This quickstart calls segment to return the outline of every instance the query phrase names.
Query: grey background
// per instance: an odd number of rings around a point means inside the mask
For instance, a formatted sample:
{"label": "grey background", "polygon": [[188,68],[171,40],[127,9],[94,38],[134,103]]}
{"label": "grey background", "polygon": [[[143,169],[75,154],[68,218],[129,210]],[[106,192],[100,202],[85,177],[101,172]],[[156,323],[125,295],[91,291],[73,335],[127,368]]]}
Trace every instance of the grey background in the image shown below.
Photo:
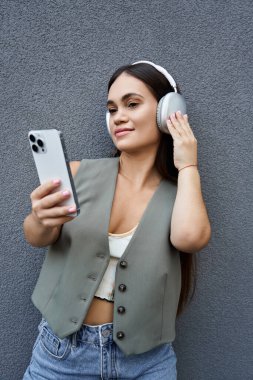
{"label": "grey background", "polygon": [[34,249],[25,242],[22,231],[22,222],[30,209],[29,193],[39,184],[27,139],[27,132],[33,128],[58,128],[64,132],[68,153],[71,160],[112,156],[113,146],[105,127],[105,109],[107,81],[114,70],[120,65],[142,59],[152,60],[165,67],[179,83],[187,102],[190,122],[198,142],[198,154],[203,193],[212,225],[212,237],[208,247],[198,254],[198,278],[195,298],[177,322],[177,335],[174,345],[178,360],[178,380],[253,380],[252,355],[253,350],[252,337],[252,218],[252,84],[252,1],[198,1],[66,1],[18,1],[2,0],[0,17],[1,39],[1,117],[1,222],[0,282],[1,286],[0,319],[0,380],[20,380],[30,358],[40,316],[30,299],[45,253],[44,249]]}

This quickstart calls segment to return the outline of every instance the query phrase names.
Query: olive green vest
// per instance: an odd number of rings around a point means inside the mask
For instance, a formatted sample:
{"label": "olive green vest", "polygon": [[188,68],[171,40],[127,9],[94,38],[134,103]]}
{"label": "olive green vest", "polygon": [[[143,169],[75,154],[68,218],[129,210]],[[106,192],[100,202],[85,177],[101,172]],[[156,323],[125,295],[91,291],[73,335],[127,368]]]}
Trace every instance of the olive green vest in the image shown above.
{"label": "olive green vest", "polygon": [[[111,209],[114,195],[119,164],[119,157],[112,158],[92,159],[83,159],[74,180],[76,187],[81,210],[79,216],[64,225],[60,236],[56,243],[49,247],[36,285],[32,295],[32,300],[56,335],[61,339],[77,331],[81,326],[108,264],[110,255],[109,248],[108,233]],[[173,341],[175,337],[175,321],[181,287],[181,273],[179,252],[170,243],[169,236],[171,216],[176,193],[176,185],[168,180],[163,179],[149,202],[130,242],[119,261],[116,268],[114,314],[113,319],[113,339],[126,355],[141,353],[151,349],[160,344]]]}

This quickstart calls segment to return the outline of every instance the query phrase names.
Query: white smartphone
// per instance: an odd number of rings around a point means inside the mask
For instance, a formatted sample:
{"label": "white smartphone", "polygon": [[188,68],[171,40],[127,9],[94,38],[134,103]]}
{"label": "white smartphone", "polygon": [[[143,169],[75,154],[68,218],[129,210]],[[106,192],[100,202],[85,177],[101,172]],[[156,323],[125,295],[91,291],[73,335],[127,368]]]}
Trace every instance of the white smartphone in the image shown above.
{"label": "white smartphone", "polygon": [[33,130],[28,133],[28,136],[32,152],[40,182],[42,184],[47,181],[59,178],[61,181],[61,185],[54,191],[68,190],[71,192],[71,196],[60,204],[62,205],[69,206],[76,205],[76,212],[68,214],[71,216],[77,216],[80,211],[78,200],[68,160],[63,136],[61,131],[54,129],[49,129],[47,130]]}

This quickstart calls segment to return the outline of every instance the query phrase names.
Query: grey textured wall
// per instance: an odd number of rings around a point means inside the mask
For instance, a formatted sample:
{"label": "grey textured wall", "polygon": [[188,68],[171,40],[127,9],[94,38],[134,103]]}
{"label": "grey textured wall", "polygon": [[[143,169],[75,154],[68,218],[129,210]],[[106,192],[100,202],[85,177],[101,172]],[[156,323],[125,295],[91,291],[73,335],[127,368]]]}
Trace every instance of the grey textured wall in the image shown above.
{"label": "grey textured wall", "polygon": [[1,39],[1,140],[1,250],[0,261],[1,275],[0,330],[1,334],[0,365],[1,380],[20,380],[30,358],[40,316],[29,300],[44,257],[44,250],[31,248],[24,240],[21,223],[30,209],[29,193],[39,184],[26,136],[31,128],[57,128],[63,130],[70,159],[105,157],[112,155],[113,146],[105,127],[106,86],[109,77],[119,65],[142,59],[152,60],[166,67],[180,84],[188,105],[190,121],[198,141],[199,162],[203,192],[212,225],[212,238],[208,247],[198,254],[198,280],[195,299],[177,322],[177,338],[174,344],[178,359],[179,380],[253,380],[252,355],[253,349],[252,328],[252,218],[252,110],[252,24],[253,8],[252,1],[207,0],[183,1],[80,1],[63,0],[47,1],[20,1],[2,0],[0,17]]}

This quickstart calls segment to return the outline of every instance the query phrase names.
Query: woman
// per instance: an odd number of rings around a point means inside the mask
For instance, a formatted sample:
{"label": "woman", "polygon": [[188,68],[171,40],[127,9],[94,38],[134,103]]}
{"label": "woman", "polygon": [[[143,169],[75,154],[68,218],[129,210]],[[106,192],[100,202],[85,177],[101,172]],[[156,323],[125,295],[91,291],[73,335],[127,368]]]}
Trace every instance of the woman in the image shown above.
{"label": "woman", "polygon": [[175,317],[182,311],[190,291],[193,254],[206,246],[210,238],[211,230],[206,208],[202,196],[197,161],[197,143],[188,121],[188,117],[177,112],[168,118],[167,123],[169,134],[161,133],[156,124],[156,113],[158,102],[165,94],[174,90],[164,69],[149,62],[143,62],[121,67],[114,73],[109,82],[107,107],[110,114],[108,128],[117,150],[115,157],[71,163],[81,209],[80,215],[74,219],[66,215],[71,211],[59,204],[70,195],[68,191],[53,193],[60,183],[58,179],[40,186],[31,193],[32,211],[24,221],[24,230],[27,241],[34,246],[50,246],[32,297],[33,302],[43,315],[39,328],[39,333],[33,348],[32,359],[24,375],[24,379],[143,379],[177,379],[176,358],[172,343],[175,337]]}

